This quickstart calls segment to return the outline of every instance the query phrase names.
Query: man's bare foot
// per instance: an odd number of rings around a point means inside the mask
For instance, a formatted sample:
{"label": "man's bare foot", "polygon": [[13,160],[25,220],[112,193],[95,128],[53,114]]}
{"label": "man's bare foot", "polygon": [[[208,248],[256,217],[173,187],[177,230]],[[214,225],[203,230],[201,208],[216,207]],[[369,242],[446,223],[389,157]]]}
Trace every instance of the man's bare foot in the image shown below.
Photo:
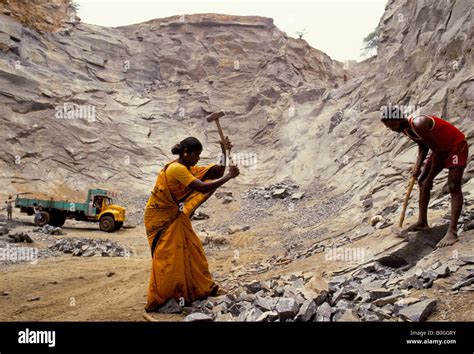
{"label": "man's bare foot", "polygon": [[430,231],[430,229],[429,225],[424,223],[417,222],[404,229],[404,232],[408,233],[409,232],[426,231]]}
{"label": "man's bare foot", "polygon": [[452,231],[448,230],[448,231],[444,237],[438,242],[437,247],[437,248],[446,247],[451,245],[457,242],[458,240],[456,233]]}

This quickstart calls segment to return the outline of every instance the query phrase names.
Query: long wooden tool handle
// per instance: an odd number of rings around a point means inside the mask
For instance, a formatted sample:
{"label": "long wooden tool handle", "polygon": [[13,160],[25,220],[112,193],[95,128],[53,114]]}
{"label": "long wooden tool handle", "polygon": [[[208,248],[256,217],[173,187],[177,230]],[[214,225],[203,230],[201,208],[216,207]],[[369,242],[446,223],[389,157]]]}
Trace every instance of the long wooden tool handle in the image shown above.
{"label": "long wooden tool handle", "polygon": [[400,216],[399,225],[400,229],[403,225],[404,219],[405,219],[405,215],[408,204],[409,198],[410,200],[411,193],[416,182],[416,177],[412,176],[409,181],[408,184],[406,193]]}
{"label": "long wooden tool handle", "polygon": [[221,127],[220,124],[219,120],[215,120],[217,126],[218,132],[220,136],[222,142],[226,141],[225,140],[225,138]]}
{"label": "long wooden tool handle", "polygon": [[[225,139],[219,120],[215,120],[217,126],[218,132],[220,136],[222,142],[224,143]],[[230,157],[230,152],[228,152],[228,157],[229,165],[234,165],[234,163],[231,156]]]}
{"label": "long wooden tool handle", "polygon": [[147,321],[152,322],[161,322],[150,315],[148,314],[144,311],[143,314],[143,316]]}

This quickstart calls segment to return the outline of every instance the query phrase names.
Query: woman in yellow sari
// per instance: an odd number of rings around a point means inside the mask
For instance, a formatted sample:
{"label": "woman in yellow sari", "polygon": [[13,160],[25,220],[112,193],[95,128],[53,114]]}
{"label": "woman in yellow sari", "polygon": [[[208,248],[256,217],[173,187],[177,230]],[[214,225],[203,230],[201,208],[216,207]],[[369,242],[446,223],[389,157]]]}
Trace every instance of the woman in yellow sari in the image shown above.
{"label": "woman in yellow sari", "polygon": [[228,174],[224,175],[225,170],[226,152],[230,150],[232,146],[228,138],[221,144],[223,155],[223,163],[206,166],[195,166],[199,160],[203,148],[199,140],[193,137],[188,137],[172,148],[172,153],[180,157],[176,160],[168,163],[159,174],[154,188],[145,208],[144,219],[148,241],[151,248],[152,266],[145,311],[156,311],[171,298],[175,298],[179,303],[182,298],[187,305],[195,300],[215,295],[219,292],[219,287],[213,281],[209,271],[208,264],[201,242],[193,230],[190,218],[196,209],[211,196],[216,189],[239,174],[237,166],[230,166]]}

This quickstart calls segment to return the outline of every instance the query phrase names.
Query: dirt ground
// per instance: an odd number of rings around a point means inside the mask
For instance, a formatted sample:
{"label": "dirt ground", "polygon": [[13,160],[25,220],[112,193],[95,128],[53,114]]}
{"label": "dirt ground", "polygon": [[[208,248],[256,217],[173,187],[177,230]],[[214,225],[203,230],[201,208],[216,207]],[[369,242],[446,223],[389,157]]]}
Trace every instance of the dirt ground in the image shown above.
{"label": "dirt ground", "polygon": [[[69,254],[58,257],[40,258],[36,264],[25,263],[0,266],[0,321],[144,321],[142,314],[145,303],[151,262],[148,243],[143,225],[130,229],[125,229],[109,234],[100,231],[97,225],[77,222],[68,220],[63,228],[67,234],[60,237],[107,238],[129,248],[132,252],[131,257],[74,257]],[[208,257],[211,272],[230,270],[232,266],[229,255],[233,254],[232,250],[227,249],[221,252],[211,251]],[[33,238],[41,236],[30,232],[34,227],[31,217],[21,216],[17,219],[23,221],[25,225],[17,227],[14,231],[27,231]],[[179,321],[183,316],[161,314],[155,316],[162,321]],[[244,263],[250,252],[243,252],[241,259]],[[42,247],[42,241],[37,241],[30,247]],[[240,236],[236,241],[242,245],[246,244]],[[259,253],[255,253],[250,259],[257,259]],[[39,297],[38,301],[28,301],[28,299]],[[108,277],[109,272],[116,273]],[[3,291],[9,294],[2,296]]]}
{"label": "dirt ground", "polygon": [[[40,258],[37,264],[26,263],[0,266],[0,321],[144,321],[142,314],[145,303],[151,260],[143,226],[121,230],[112,234],[101,232],[96,224],[88,224],[68,220],[63,228],[67,234],[62,237],[106,238],[132,250],[131,257],[74,257],[67,253],[59,257]],[[283,254],[284,232],[277,232],[276,223],[280,220],[279,227],[286,222],[278,212],[274,212],[270,219],[262,221],[247,231],[225,236],[230,242],[224,247],[205,247],[211,271],[217,282],[231,289],[234,283],[241,284],[254,279],[264,280],[276,275],[288,274],[292,272],[317,272],[328,278],[332,275],[354,266],[345,262],[326,261],[324,252],[305,258],[294,260],[285,265],[270,267],[267,271],[257,274],[248,271],[254,263],[263,263],[276,254]],[[474,321],[474,295],[472,291],[452,293],[449,289],[454,279],[446,278],[436,282],[432,288],[412,292],[412,296],[426,296],[439,299],[438,312],[431,317],[429,321]],[[194,222],[195,229],[200,235],[202,230],[215,229],[232,221],[232,210],[240,208],[238,204],[222,205],[217,200],[204,208],[212,219]],[[403,242],[391,234],[390,229],[383,229],[376,234],[353,241],[349,247],[365,247],[374,256],[388,251]],[[428,261],[447,258],[458,247],[463,250],[472,250],[474,245],[474,233],[466,233],[457,245],[432,252]],[[314,240],[309,240],[308,245],[318,241],[326,246],[340,242],[344,227],[343,220],[339,219],[341,224],[333,224],[333,229],[325,230],[325,235]],[[41,234],[31,233],[34,226],[31,217],[16,214],[15,218],[23,223],[14,231],[28,231],[37,241],[30,247],[42,247]],[[181,315],[155,314],[155,318],[162,321],[176,321],[182,319]],[[218,219],[214,216],[225,207],[223,214],[228,216]],[[237,249],[240,257],[236,263],[234,256]],[[295,227],[294,234],[299,234],[302,230]],[[27,301],[35,296],[40,298],[35,301]]]}

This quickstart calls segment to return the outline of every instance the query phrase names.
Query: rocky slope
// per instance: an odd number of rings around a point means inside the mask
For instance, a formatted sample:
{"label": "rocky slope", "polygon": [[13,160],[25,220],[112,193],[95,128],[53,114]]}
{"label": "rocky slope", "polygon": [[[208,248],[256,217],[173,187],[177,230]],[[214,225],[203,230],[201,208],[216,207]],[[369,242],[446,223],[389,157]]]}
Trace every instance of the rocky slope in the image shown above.
{"label": "rocky slope", "polygon": [[380,24],[380,45],[378,55],[359,65],[345,66],[351,80],[346,84],[342,83],[343,66],[301,40],[290,38],[274,26],[271,19],[210,14],[177,16],[119,28],[105,28],[86,24],[65,22],[56,32],[39,33],[7,16],[1,16],[2,56],[0,61],[2,138],[5,142],[1,161],[5,193],[35,189],[69,196],[95,183],[120,191],[126,186],[141,191],[148,191],[160,165],[171,158],[168,148],[184,136],[195,135],[206,143],[203,162],[216,161],[218,152],[216,129],[202,119],[207,112],[223,108],[229,115],[223,120],[224,131],[231,136],[241,160],[256,157],[257,164],[244,168],[240,183],[263,184],[267,179],[278,180],[290,177],[304,184],[316,181],[337,187],[339,193],[355,190],[357,197],[376,191],[373,198],[377,205],[386,201],[398,188],[385,189],[385,185],[396,183],[402,189],[404,176],[398,174],[412,162],[414,150],[406,140],[385,131],[377,118],[381,105],[402,104],[445,117],[459,126],[472,138],[472,52],[471,1],[436,4],[389,2]]}
{"label": "rocky slope", "polygon": [[[270,177],[277,165],[293,159],[294,144],[286,134],[289,117],[288,110],[294,101],[303,102],[316,99],[332,86],[343,66],[302,41],[289,38],[274,26],[271,19],[217,15],[194,15],[156,20],[138,25],[111,29],[82,24],[65,24],[61,31],[40,35],[6,16],[2,17],[2,29],[5,38],[1,64],[3,137],[8,143],[2,156],[2,178],[11,183],[9,191],[21,190],[20,184],[27,182],[29,189],[33,179],[40,190],[49,190],[61,183],[80,190],[93,183],[105,183],[110,188],[132,187],[142,191],[150,188],[159,166],[170,157],[170,147],[185,136],[195,135],[207,145],[203,158],[204,162],[217,161],[217,131],[202,118],[210,111],[223,108],[229,115],[222,123],[239,152],[258,155],[258,166],[254,177]],[[250,180],[248,173],[242,180]]]}

